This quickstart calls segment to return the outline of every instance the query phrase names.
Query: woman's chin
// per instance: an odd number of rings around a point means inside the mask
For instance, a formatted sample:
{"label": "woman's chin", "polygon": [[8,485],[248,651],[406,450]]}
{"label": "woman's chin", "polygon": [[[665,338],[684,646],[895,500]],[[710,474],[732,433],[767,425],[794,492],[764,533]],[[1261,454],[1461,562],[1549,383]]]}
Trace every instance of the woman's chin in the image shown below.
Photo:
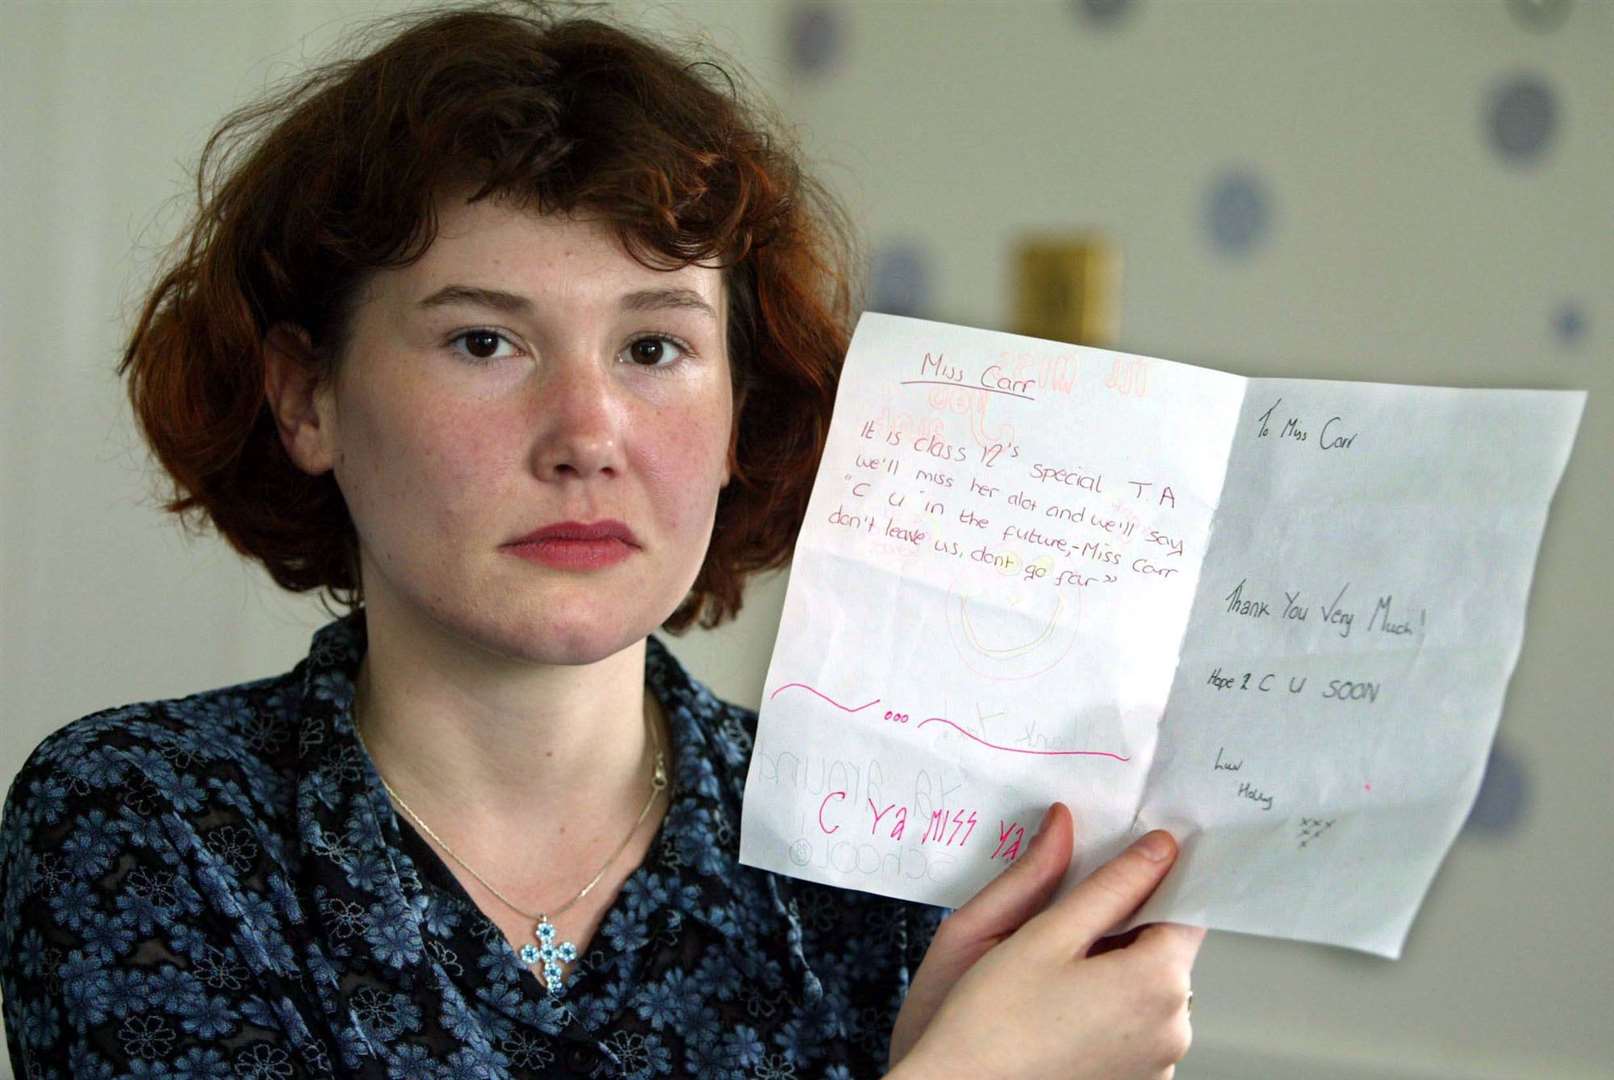
{"label": "woman's chin", "polygon": [[601,662],[638,645],[659,626],[661,620],[625,620],[620,613],[603,612],[590,619],[585,613],[573,612],[558,618],[551,612],[490,627],[467,628],[466,634],[485,650],[508,660],[527,664],[549,666],[583,666]]}

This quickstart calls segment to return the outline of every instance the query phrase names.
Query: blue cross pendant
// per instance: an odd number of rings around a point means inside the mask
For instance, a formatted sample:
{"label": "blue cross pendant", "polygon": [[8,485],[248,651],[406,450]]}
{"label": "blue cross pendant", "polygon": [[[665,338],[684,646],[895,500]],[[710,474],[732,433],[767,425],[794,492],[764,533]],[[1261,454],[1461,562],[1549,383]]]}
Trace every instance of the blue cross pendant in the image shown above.
{"label": "blue cross pendant", "polygon": [[527,943],[519,951],[520,959],[527,965],[541,964],[542,976],[550,997],[559,997],[565,990],[564,980],[565,972],[561,964],[570,964],[577,959],[577,951],[573,942],[557,941],[557,931],[546,915],[540,914],[534,933],[538,944]]}

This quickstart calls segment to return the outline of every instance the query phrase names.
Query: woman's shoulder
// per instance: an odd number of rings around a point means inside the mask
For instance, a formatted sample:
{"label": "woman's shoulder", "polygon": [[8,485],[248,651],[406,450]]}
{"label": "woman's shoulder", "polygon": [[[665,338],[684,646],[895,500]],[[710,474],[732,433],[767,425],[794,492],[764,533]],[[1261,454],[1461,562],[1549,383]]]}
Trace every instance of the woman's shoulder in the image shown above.
{"label": "woman's shoulder", "polygon": [[8,788],[0,834],[8,852],[42,827],[54,826],[65,816],[96,815],[110,819],[155,818],[170,810],[191,818],[219,800],[235,803],[238,811],[272,812],[289,797],[289,755],[296,750],[298,692],[292,672],[173,698],[138,702],[96,711],[74,720],[44,738],[30,754]]}
{"label": "woman's shoulder", "polygon": [[298,695],[289,673],[198,692],[181,697],[143,701],[100,710],[75,719],[44,738],[29,757],[23,771],[56,768],[79,773],[86,758],[157,754],[170,764],[186,768],[222,763],[237,763],[272,752],[289,741],[295,726]]}
{"label": "woman's shoulder", "polygon": [[753,709],[722,699],[686,669],[676,656],[655,636],[648,639],[646,681],[674,722],[689,729],[685,734],[693,734],[704,740],[717,764],[742,773],[749,762],[756,735],[757,715]]}
{"label": "woman's shoulder", "polygon": [[708,728],[714,748],[730,768],[743,771],[748,765],[754,748],[757,726],[757,713],[753,709],[712,696],[714,707],[708,715]]}

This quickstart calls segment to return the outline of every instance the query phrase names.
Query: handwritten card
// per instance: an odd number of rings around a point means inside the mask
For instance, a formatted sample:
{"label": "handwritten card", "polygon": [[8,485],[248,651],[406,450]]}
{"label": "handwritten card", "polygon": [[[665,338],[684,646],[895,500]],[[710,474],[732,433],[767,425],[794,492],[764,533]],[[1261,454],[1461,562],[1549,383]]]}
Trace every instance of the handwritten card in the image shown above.
{"label": "handwritten card", "polygon": [[1473,801],[1520,647],[1528,589],[1549,503],[1566,463],[1586,395],[1576,392],[1459,389],[1244,377],[1156,359],[892,316],[866,314],[851,343],[827,446],[797,550],[764,698],[744,806],[740,857],[747,864],[810,880],[956,908],[1024,851],[1047,804],[1062,799],[1078,813],[1078,848],[1067,887],[1151,828],[1169,828],[1183,846],[1175,871],[1135,921],[1171,921],[1334,944],[1396,957],[1421,899]]}

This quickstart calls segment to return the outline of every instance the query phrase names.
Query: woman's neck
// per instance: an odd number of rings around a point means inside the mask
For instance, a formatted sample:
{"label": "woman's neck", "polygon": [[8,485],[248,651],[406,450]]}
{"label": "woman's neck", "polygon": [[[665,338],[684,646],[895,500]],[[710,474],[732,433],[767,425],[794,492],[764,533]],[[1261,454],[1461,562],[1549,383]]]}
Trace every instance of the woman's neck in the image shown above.
{"label": "woman's neck", "polygon": [[[586,861],[598,848],[612,846],[645,801],[652,757],[649,724],[663,721],[644,687],[645,644],[642,640],[590,665],[534,665],[473,646],[435,626],[425,627],[367,611],[368,650],[355,682],[354,716],[379,772],[412,809],[471,865],[497,863],[519,877],[522,864],[569,854]],[[518,848],[529,855],[512,866],[510,852]],[[665,729],[655,737],[671,757]]]}

